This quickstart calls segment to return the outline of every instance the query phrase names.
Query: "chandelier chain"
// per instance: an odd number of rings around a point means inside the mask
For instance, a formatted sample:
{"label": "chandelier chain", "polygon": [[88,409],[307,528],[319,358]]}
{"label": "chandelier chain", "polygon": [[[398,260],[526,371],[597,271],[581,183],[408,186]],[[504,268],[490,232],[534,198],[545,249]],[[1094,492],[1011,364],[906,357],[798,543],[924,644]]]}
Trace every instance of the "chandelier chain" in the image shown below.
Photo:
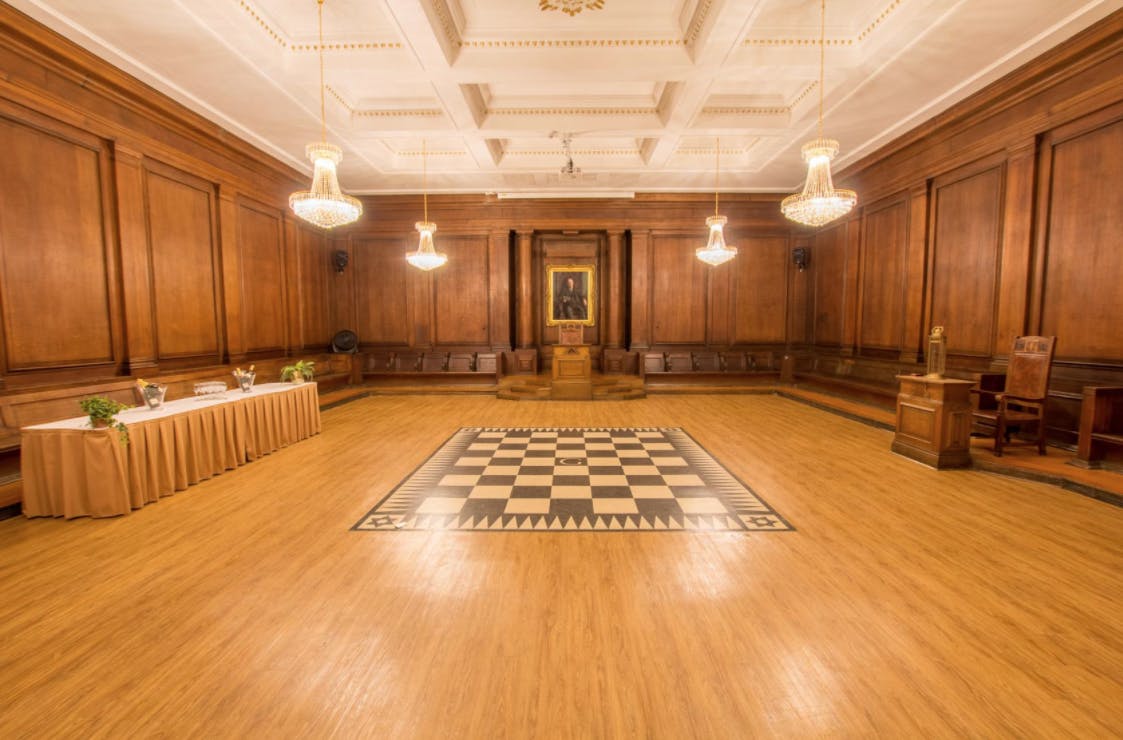
{"label": "chandelier chain", "polygon": [[718,215],[719,193],[720,159],[720,137],[716,137],[715,140],[716,147],[715,148],[715,210],[715,216]]}
{"label": "chandelier chain", "polygon": [[818,132],[818,138],[823,139],[824,96],[825,62],[825,4],[826,0],[821,0],[820,47],[819,93]]}
{"label": "chandelier chain", "polygon": [[326,132],[325,80],[323,48],[324,50],[322,12],[324,0],[317,0],[318,8],[318,35],[319,41],[318,48],[319,64],[320,86],[320,107],[321,129],[321,141],[326,143],[327,139]]}
{"label": "chandelier chain", "polygon": [[423,181],[422,185],[423,189],[423,220],[428,223],[427,206],[427,142],[423,138],[422,143],[423,175]]}

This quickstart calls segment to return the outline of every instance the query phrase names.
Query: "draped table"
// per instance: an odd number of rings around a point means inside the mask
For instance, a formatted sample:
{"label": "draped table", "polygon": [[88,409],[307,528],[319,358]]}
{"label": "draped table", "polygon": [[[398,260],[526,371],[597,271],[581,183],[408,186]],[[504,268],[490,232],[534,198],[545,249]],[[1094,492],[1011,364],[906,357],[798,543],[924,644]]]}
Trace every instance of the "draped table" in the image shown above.
{"label": "draped table", "polygon": [[320,432],[321,424],[316,383],[274,383],[255,386],[248,394],[234,388],[217,398],[193,397],[170,401],[155,410],[143,406],[120,412],[116,418],[128,427],[129,444],[122,443],[116,428],[91,429],[88,416],[25,427],[21,431],[21,463],[23,483],[23,511],[26,516],[105,517],[121,515],[276,450]]}

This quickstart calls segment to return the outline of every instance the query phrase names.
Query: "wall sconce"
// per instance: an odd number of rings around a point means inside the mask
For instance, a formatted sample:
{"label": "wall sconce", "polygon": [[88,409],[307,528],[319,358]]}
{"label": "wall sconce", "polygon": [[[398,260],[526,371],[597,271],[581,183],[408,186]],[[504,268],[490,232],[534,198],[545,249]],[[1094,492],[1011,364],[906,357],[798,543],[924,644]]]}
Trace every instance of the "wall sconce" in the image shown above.
{"label": "wall sconce", "polygon": [[332,253],[332,263],[337,273],[343,273],[349,262],[349,254],[344,250],[338,250]]}
{"label": "wall sconce", "polygon": [[792,254],[793,264],[797,267],[799,272],[803,272],[809,266],[810,258],[810,253],[808,248],[800,248],[792,249]]}

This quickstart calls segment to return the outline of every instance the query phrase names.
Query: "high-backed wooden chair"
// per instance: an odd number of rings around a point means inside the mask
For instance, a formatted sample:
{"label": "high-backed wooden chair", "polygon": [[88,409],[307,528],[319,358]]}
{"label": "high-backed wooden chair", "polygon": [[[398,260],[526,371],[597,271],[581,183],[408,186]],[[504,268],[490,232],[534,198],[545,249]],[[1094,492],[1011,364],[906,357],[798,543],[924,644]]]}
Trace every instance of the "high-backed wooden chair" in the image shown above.
{"label": "high-backed wooden chair", "polygon": [[994,432],[994,454],[1001,457],[1004,444],[1009,444],[1011,432],[1036,423],[1038,453],[1045,455],[1045,409],[1052,363],[1055,351],[1056,337],[1024,336],[1015,339],[1003,385],[999,388],[995,382],[1001,375],[985,374],[980,379],[980,387],[972,390],[978,400],[972,417],[978,426]]}

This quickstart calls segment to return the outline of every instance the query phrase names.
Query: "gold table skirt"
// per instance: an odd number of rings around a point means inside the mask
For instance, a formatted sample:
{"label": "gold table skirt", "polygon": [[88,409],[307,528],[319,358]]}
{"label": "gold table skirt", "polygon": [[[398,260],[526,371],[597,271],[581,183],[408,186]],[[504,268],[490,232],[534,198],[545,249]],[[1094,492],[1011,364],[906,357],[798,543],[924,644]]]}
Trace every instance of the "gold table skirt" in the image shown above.
{"label": "gold table skirt", "polygon": [[89,429],[87,417],[24,428],[21,435],[21,463],[23,482],[23,512],[27,517],[48,516],[72,518],[84,516],[105,517],[121,515],[320,432],[321,424],[316,383],[295,384],[265,384],[247,395],[233,389],[223,401],[176,400],[153,412],[141,407],[117,415],[129,430],[129,444],[122,444],[115,429]]}

